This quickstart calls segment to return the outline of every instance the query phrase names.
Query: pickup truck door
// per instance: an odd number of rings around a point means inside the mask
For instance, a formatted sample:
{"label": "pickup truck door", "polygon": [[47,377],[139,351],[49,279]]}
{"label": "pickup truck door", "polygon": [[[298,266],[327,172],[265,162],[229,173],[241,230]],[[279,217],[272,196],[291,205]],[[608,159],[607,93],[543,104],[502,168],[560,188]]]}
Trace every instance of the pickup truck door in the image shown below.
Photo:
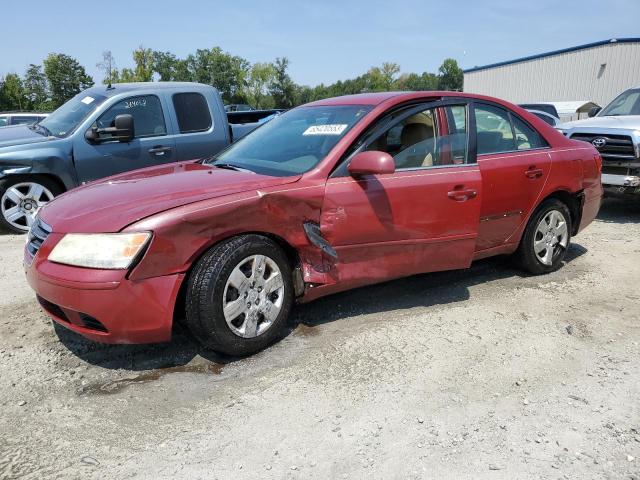
{"label": "pickup truck door", "polygon": [[93,125],[99,128],[111,127],[116,116],[122,114],[132,114],[134,121],[135,138],[130,142],[108,141],[92,143],[85,139],[83,132],[74,139],[74,161],[79,183],[83,183],[127,171],[175,161],[175,140],[167,120],[167,108],[163,104],[163,99],[156,95],[141,95],[128,97],[114,104],[99,117]]}
{"label": "pickup truck door", "polygon": [[483,189],[478,240],[476,249],[480,251],[499,246],[512,241],[512,236],[527,219],[531,211],[536,205],[551,168],[550,150],[543,138],[520,118],[497,105],[481,103],[476,103],[474,108],[477,137],[477,160],[482,176]]}
{"label": "pickup truck door", "polygon": [[433,107],[429,104],[409,111],[394,124],[359,149],[385,151],[393,156],[396,163],[396,173],[371,175],[354,178],[346,174],[346,166],[340,169],[327,181],[321,217],[321,234],[338,254],[328,269],[328,275],[339,281],[359,285],[418,273],[469,267],[472,260],[479,222],[481,187],[480,170],[468,153],[467,109],[465,104]]}

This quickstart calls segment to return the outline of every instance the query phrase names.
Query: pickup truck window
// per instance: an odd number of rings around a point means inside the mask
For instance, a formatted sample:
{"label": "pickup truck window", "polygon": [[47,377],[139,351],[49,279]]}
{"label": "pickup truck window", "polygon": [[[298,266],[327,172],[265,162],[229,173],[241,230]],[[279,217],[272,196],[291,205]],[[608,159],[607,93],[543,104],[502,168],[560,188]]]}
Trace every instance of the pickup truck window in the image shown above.
{"label": "pickup truck window", "polygon": [[153,95],[129,97],[115,104],[106,111],[95,123],[98,128],[114,127],[115,116],[123,114],[129,114],[133,116],[135,134],[135,138],[166,135],[166,127],[161,104],[157,96]]}
{"label": "pickup truck window", "polygon": [[177,118],[180,133],[193,133],[206,131],[210,129],[212,122],[207,102],[204,96],[199,93],[178,93],[173,95],[172,99]]}
{"label": "pickup truck window", "polygon": [[78,95],[64,104],[39,123],[37,126],[42,128],[33,129],[46,135],[50,135],[61,138],[65,137],[72,133],[84,119],[88,116],[100,105],[108,98],[105,96],[94,94],[88,94],[83,92]]}
{"label": "pickup truck window", "polygon": [[610,103],[598,116],[617,116],[640,115],[640,89],[634,89],[625,91]]}
{"label": "pickup truck window", "polygon": [[353,106],[336,106],[298,107],[283,114],[266,123],[208,162],[247,169],[262,174],[276,176],[289,176],[302,174],[318,165],[345,134],[371,110],[370,106]]}

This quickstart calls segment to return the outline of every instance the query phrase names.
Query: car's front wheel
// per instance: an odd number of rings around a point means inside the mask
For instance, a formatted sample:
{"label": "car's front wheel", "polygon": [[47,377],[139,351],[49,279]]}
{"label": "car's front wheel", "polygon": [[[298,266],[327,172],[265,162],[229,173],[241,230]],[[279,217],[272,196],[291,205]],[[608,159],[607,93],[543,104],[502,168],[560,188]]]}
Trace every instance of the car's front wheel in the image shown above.
{"label": "car's front wheel", "polygon": [[549,273],[556,270],[561,266],[570,243],[572,227],[570,213],[566,205],[559,200],[551,198],[541,204],[531,217],[523,235],[520,245],[516,254],[517,261],[523,268],[534,274],[540,274]]}
{"label": "car's front wheel", "polygon": [[221,353],[237,356],[248,355],[265,348],[281,336],[286,326],[293,299],[293,287],[289,262],[283,250],[270,239],[257,235],[243,235],[218,244],[205,253],[195,266],[189,278],[186,295],[186,324],[194,336],[205,346]]}
{"label": "car's front wheel", "polygon": [[0,229],[12,233],[24,233],[28,231],[34,221],[38,211],[45,204],[61,193],[61,189],[52,181],[45,177],[10,176],[0,181]]}

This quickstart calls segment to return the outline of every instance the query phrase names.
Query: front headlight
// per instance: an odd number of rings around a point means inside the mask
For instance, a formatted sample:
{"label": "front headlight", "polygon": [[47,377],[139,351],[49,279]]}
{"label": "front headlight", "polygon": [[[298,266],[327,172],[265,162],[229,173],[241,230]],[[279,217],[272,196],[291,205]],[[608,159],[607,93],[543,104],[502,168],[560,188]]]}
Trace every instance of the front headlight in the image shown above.
{"label": "front headlight", "polygon": [[66,234],[54,248],[48,257],[50,261],[58,263],[89,268],[110,269],[127,269],[133,262],[146,245],[151,237],[151,233],[147,232],[135,233],[93,234]]}

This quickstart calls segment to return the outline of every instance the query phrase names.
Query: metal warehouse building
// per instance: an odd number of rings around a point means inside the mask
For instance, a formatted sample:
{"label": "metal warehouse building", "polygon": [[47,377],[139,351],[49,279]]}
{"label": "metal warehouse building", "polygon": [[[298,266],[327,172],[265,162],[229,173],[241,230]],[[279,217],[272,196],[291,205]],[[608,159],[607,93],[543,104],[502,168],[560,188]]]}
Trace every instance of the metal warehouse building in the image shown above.
{"label": "metal warehouse building", "polygon": [[592,101],[603,107],[625,89],[640,85],[640,38],[624,38],[607,40],[474,68],[464,70],[464,91],[499,97],[515,103]]}

